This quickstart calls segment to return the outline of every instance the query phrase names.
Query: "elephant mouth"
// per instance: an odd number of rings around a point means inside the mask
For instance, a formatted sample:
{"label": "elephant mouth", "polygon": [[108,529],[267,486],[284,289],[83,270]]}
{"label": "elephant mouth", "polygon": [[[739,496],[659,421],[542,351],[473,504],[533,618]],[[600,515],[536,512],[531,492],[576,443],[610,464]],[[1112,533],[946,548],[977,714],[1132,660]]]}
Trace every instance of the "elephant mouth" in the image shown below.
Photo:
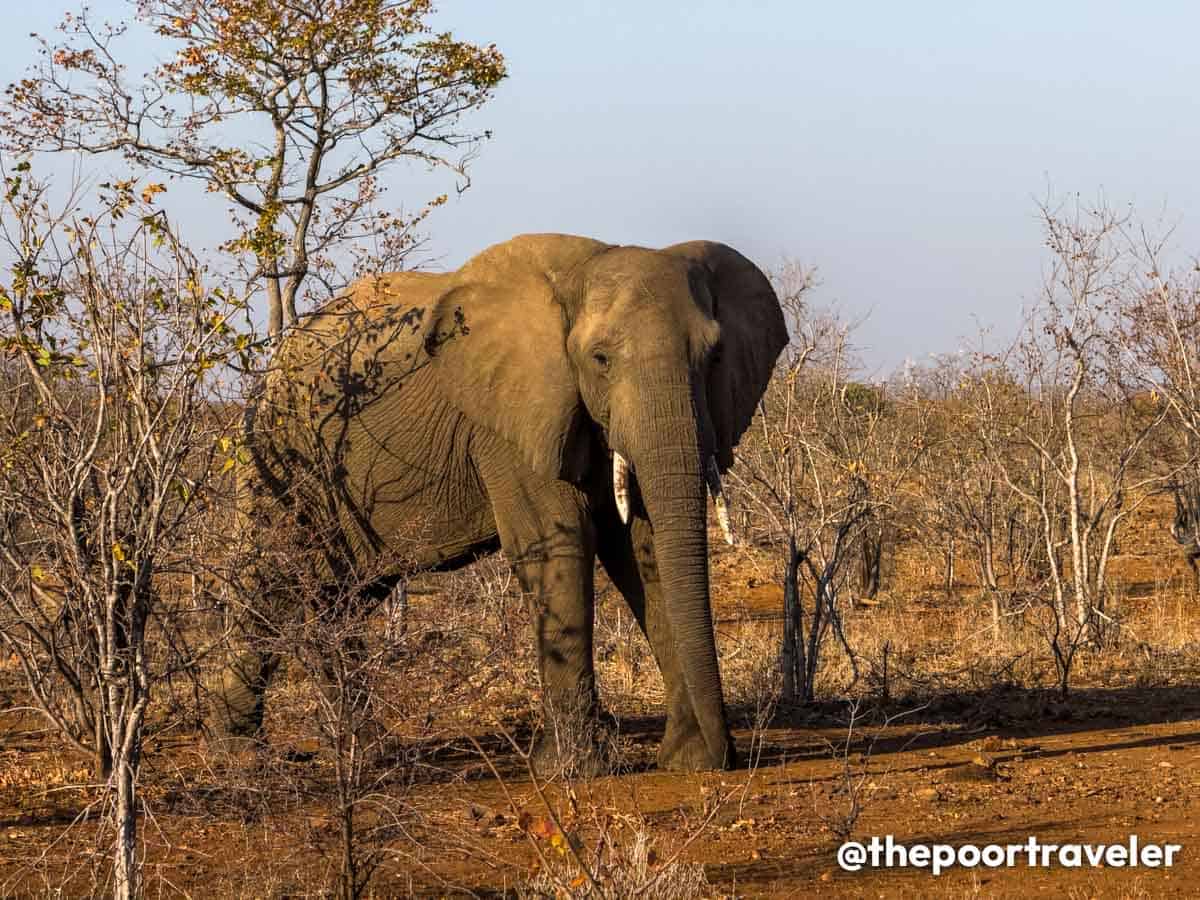
{"label": "elephant mouth", "polygon": [[[630,519],[632,500],[637,482],[633,464],[620,452],[614,450],[612,456],[612,480],[615,504],[622,523],[628,524]],[[734,545],[734,540],[728,506],[724,493],[719,470],[715,456],[709,455],[705,466],[704,475],[709,495],[712,500],[718,522],[725,540],[730,545]]]}

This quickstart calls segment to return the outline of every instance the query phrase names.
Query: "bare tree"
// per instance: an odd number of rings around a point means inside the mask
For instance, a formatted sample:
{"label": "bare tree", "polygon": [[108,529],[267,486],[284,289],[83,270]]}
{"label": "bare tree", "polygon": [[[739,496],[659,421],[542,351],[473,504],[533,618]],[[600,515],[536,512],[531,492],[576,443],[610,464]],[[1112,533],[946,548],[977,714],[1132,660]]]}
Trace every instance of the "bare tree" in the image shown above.
{"label": "bare tree", "polygon": [[0,292],[0,345],[14,362],[9,390],[17,401],[15,415],[0,414],[0,642],[18,660],[35,706],[72,744],[95,758],[98,776],[107,780],[104,803],[115,823],[114,894],[131,897],[139,893],[137,782],[149,712],[166,679],[195,666],[186,628],[198,615],[184,573],[194,571],[193,552],[211,553],[213,541],[204,542],[204,521],[238,455],[224,390],[225,361],[248,352],[248,341],[231,327],[231,318],[245,309],[233,295],[206,284],[203,271],[132,181],[105,185],[96,212],[55,218],[46,213],[45,186],[31,179],[26,165],[7,174],[0,226],[17,261],[11,281]]}
{"label": "bare tree", "polygon": [[1109,621],[1107,571],[1119,524],[1148,497],[1147,489],[1162,478],[1142,465],[1149,442],[1164,421],[1168,407],[1142,395],[1125,337],[1137,285],[1130,273],[1137,260],[1129,253],[1125,230],[1128,220],[1102,205],[1090,210],[1077,204],[1072,210],[1042,205],[1041,214],[1051,254],[1039,303],[1029,315],[1023,334],[1004,356],[981,360],[981,366],[1002,368],[1020,389],[1014,392],[1000,379],[979,379],[984,398],[978,423],[983,441],[1007,483],[1038,515],[1059,631],[1067,632],[1068,600],[1073,604],[1076,625],[1086,625],[1092,640],[1098,639]]}
{"label": "bare tree", "polygon": [[1022,394],[1003,369],[969,368],[969,361],[947,356],[924,375],[920,389],[937,411],[932,421],[929,448],[917,470],[924,508],[924,532],[933,534],[948,559],[946,567],[947,591],[952,587],[952,547],[958,543],[971,550],[982,597],[989,603],[996,637],[1004,615],[1001,582],[1009,593],[1030,590],[1030,542],[1025,523],[1024,499],[1006,484],[994,453],[989,453],[988,430],[981,424],[990,421],[989,415],[1007,416],[1011,407],[1004,405]]}
{"label": "bare tree", "polygon": [[390,795],[386,785],[403,775],[398,766],[386,764],[391,736],[384,716],[388,706],[383,685],[396,657],[403,652],[405,640],[376,627],[374,605],[363,596],[362,584],[343,585],[337,597],[316,593],[301,608],[303,613],[279,632],[280,651],[287,651],[321,687],[314,723],[321,743],[329,754],[333,770],[333,818],[337,826],[337,862],[333,888],[338,900],[353,900],[366,895],[374,872],[387,856],[387,846],[396,831],[392,826],[402,817],[403,800]]}
{"label": "bare tree", "polygon": [[1176,513],[1170,530],[1194,572],[1193,591],[1200,592],[1200,458],[1200,266],[1193,260],[1182,266],[1169,264],[1169,230],[1161,237],[1144,227],[1128,229],[1131,250],[1137,259],[1135,296],[1123,337],[1132,354],[1132,368],[1147,401],[1160,402],[1169,410],[1169,430],[1155,449],[1156,463],[1174,497]]}
{"label": "bare tree", "polygon": [[741,503],[759,513],[768,539],[784,546],[782,577],[784,589],[783,700],[793,703],[812,701],[821,648],[828,634],[835,633],[854,663],[853,655],[842,633],[839,600],[865,532],[873,520],[891,501],[920,449],[895,427],[896,402],[883,386],[862,385],[851,381],[850,327],[832,315],[813,316],[806,301],[814,282],[813,273],[792,265],[780,276],[778,289],[793,338],[762,401],[758,421],[744,440],[733,479],[743,495]]}

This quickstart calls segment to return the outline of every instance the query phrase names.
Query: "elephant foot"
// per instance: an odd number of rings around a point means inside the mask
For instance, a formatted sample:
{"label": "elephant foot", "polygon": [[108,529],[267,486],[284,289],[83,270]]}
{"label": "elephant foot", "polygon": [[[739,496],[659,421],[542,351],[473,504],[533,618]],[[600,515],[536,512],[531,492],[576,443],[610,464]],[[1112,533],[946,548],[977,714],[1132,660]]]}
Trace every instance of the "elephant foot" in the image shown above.
{"label": "elephant foot", "polygon": [[262,723],[261,705],[248,713],[242,709],[231,709],[218,697],[214,697],[210,703],[208,713],[200,728],[205,744],[211,751],[236,756],[240,756],[263,749],[264,745]]}
{"label": "elephant foot", "polygon": [[726,745],[717,754],[711,751],[694,720],[688,726],[678,727],[670,720],[657,756],[658,768],[667,771],[689,773],[704,771],[734,769],[737,765],[737,752],[731,736],[726,735]]}
{"label": "elephant foot", "polygon": [[211,754],[228,757],[245,757],[249,755],[257,755],[264,749],[262,703],[248,705],[243,704],[231,705],[222,693],[215,693],[210,696],[206,715],[199,728],[206,747]]}
{"label": "elephant foot", "polygon": [[261,703],[249,709],[230,706],[218,695],[211,700],[207,714],[201,725],[201,730],[207,743],[232,744],[236,742],[260,743],[263,732],[263,717]]}

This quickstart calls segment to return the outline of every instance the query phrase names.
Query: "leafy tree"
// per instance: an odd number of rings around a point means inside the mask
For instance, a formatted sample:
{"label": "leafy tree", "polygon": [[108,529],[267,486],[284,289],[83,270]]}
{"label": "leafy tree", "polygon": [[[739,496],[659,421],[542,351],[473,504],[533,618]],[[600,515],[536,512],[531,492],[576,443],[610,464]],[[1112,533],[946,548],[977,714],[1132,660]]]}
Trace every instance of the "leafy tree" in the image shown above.
{"label": "leafy tree", "polygon": [[140,80],[131,79],[117,47],[129,26],[98,23],[86,8],[65,18],[58,44],[39,37],[44,52],[25,78],[8,87],[3,121],[10,150],[121,152],[130,162],[196,181],[229,200],[237,235],[225,246],[249,262],[248,277],[265,282],[272,336],[295,322],[305,278],[317,274],[330,292],[344,283],[347,244],[362,266],[368,252],[386,265],[412,247],[413,226],[446,198],[441,195],[412,217],[378,210],[379,176],[386,166],[402,159],[454,170],[465,190],[467,165],[487,133],[463,128],[462,115],[486,102],[506,71],[503,57],[494,45],[478,46],[430,28],[433,0],[130,0],[133,21],[154,33],[175,52]]}

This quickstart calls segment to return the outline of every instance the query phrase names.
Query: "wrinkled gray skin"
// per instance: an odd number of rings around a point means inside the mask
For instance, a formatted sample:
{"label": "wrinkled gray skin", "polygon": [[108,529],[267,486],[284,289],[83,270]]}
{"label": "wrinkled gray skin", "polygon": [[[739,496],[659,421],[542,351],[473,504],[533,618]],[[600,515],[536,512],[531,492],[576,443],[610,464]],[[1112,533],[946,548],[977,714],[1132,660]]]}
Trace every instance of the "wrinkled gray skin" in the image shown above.
{"label": "wrinkled gray skin", "polygon": [[[788,337],[778,301],[765,275],[737,252],[719,243],[693,242],[658,250],[604,244],[584,237],[524,235],[487,249],[452,274],[399,273],[364,280],[285,336],[248,423],[256,493],[286,507],[315,531],[333,507],[338,546],[313,565],[331,582],[391,551],[412,559],[411,533],[421,533],[417,567],[451,569],[495,548],[498,538],[532,601],[546,715],[594,714],[598,708],[593,667],[593,568],[597,556],[648,636],[665,681],[668,724],[657,758],[664,769],[694,771],[735,765],[718,668],[709,598],[705,465],[710,458],[725,472]],[[220,733],[248,733],[261,724],[262,696],[274,665],[268,654],[246,649],[219,678],[209,726]],[[613,451],[632,465],[629,523],[622,522],[613,493]],[[257,502],[258,527],[272,527],[272,506]],[[264,597],[265,619],[286,613]],[[540,759],[556,752],[544,737]]]}

